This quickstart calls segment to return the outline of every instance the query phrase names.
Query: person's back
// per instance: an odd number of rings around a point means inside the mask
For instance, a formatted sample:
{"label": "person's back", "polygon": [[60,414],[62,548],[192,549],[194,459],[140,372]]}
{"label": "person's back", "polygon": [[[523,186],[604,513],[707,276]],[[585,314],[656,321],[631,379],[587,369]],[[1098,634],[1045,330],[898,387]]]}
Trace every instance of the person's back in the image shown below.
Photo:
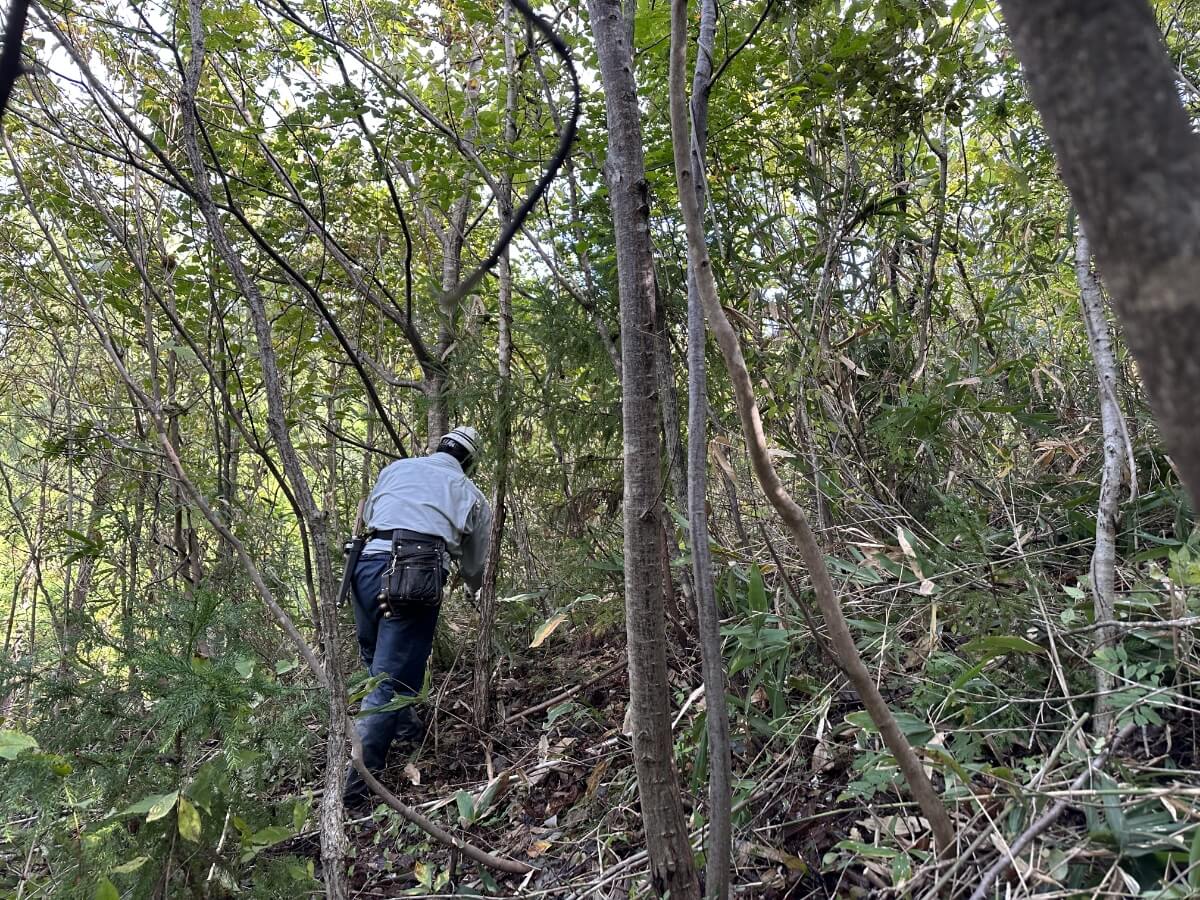
{"label": "person's back", "polygon": [[[436,452],[426,457],[398,460],[383,469],[368,499],[365,513],[368,540],[353,572],[352,580],[357,637],[363,662],[372,676],[386,676],[362,702],[363,713],[382,706],[386,710],[359,718],[355,727],[362,741],[364,765],[375,773],[382,769],[393,740],[418,740],[425,730],[410,704],[398,709],[388,708],[396,695],[415,696],[421,691],[451,560],[458,560],[462,579],[475,590],[481,585],[491,524],[491,512],[485,498],[469,477],[476,458],[479,437],[471,427],[459,427],[442,437]],[[357,806],[371,795],[359,773],[351,768],[343,797],[348,806]]]}
{"label": "person's back", "polygon": [[[403,459],[390,464],[381,473],[369,497],[366,509],[368,533],[374,533],[402,529],[439,538],[444,541],[449,557],[459,560],[463,579],[476,590],[482,577],[489,511],[485,498],[463,470],[459,461],[448,453],[437,452],[427,457]],[[391,541],[373,537],[364,548],[364,554],[391,553]]]}

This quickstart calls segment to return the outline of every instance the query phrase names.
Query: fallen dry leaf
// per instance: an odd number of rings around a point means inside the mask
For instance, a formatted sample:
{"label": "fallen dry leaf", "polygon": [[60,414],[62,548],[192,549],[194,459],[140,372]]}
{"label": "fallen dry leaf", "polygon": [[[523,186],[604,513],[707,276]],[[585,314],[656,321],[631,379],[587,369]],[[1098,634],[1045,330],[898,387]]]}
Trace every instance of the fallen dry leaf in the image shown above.
{"label": "fallen dry leaf", "polygon": [[585,794],[585,799],[590,800],[595,794],[611,762],[611,758],[607,757],[597,764],[588,778]]}

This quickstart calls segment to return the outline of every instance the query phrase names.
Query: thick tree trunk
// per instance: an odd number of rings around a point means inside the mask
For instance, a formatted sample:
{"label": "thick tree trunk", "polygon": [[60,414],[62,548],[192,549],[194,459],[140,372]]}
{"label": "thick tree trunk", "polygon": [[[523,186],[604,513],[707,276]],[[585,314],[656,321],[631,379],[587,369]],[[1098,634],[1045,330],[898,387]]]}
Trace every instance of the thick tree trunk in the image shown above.
{"label": "thick tree trunk", "polygon": [[665,624],[660,581],[662,562],[657,520],[661,482],[654,339],[655,325],[655,282],[649,231],[649,204],[636,85],[633,70],[633,50],[619,0],[589,0],[588,7],[605,92],[608,133],[606,172],[615,233],[621,315],[622,403],[624,438],[624,555],[626,616],[634,756],[653,887],[661,895],[669,891],[672,900],[693,900],[700,895],[675,769],[665,652]]}
{"label": "thick tree trunk", "polygon": [[809,570],[817,598],[839,660],[898,765],[930,826],[939,852],[945,854],[954,847],[954,832],[948,815],[907,738],[903,734],[860,655],[838,601],[825,561],[805,515],[781,483],[769,454],[751,380],[737,336],[721,308],[703,231],[702,218],[691,170],[691,147],[683,72],[686,56],[687,0],[672,0],[672,13],[669,99],[675,168],[682,215],[687,233],[689,259],[710,327],[716,337],[732,381],[745,440],[754,470],[766,497],[786,525]]}
{"label": "thick tree trunk", "polygon": [[[1128,444],[1124,419],[1117,398],[1118,368],[1112,345],[1100,282],[1091,269],[1091,252],[1086,238],[1081,232],[1077,242],[1075,264],[1084,322],[1098,378],[1098,393],[1103,439],[1103,462],[1100,494],[1097,512],[1095,545],[1091,563],[1091,577],[1096,623],[1108,623],[1114,621],[1116,540],[1120,494],[1125,478],[1126,459],[1124,451]],[[1109,699],[1114,686],[1113,674],[1098,665],[1096,669],[1097,689],[1093,726],[1098,735],[1107,735],[1113,723],[1113,712]],[[1096,634],[1097,650],[1114,645],[1117,636],[1113,627],[1101,627]]]}
{"label": "thick tree trunk", "polygon": [[1164,49],[1152,8],[1145,0],[1000,0],[1008,28],[1075,205],[1149,395],[1165,443],[1195,502],[1200,499],[1200,362],[1195,345],[1200,329],[1200,201],[1200,142],[1176,91],[1175,72]]}

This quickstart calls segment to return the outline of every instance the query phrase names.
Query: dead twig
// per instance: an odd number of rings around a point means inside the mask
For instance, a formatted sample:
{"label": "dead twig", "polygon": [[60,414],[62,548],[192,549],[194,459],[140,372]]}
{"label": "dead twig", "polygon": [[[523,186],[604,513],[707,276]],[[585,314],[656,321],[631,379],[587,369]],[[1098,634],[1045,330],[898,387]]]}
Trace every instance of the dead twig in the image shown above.
{"label": "dead twig", "polygon": [[503,725],[509,725],[526,717],[536,714],[570,698],[625,669],[626,665],[625,657],[623,655],[619,662],[588,681],[571,687],[536,705],[508,716],[503,720]]}
{"label": "dead twig", "polygon": [[[993,883],[1013,865],[1018,854],[1031,844],[1035,838],[1052,825],[1066,809],[1069,803],[1065,798],[1056,802],[1012,843],[1010,850],[1006,853],[984,873],[982,880],[971,896],[969,900],[984,900]],[[1070,786],[1072,792],[1080,790],[1094,775],[1126,738],[1138,727],[1131,722],[1123,728],[1101,753],[1094,757]]]}
{"label": "dead twig", "polygon": [[1162,630],[1193,627],[1200,624],[1200,615],[1175,619],[1158,621],[1128,621],[1124,622],[1111,620],[1098,622],[1058,633],[1062,636],[1072,636],[1082,634],[1101,629],[1110,628],[1117,632],[1126,633],[1139,630]]}

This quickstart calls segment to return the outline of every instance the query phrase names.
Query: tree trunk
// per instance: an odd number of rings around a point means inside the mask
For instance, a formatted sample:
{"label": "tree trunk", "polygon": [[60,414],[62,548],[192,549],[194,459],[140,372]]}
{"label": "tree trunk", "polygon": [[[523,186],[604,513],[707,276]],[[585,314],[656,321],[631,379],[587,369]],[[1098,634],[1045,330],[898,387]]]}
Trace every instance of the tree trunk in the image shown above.
{"label": "tree trunk", "polygon": [[341,799],[346,736],[346,701],[337,635],[336,588],[333,577],[325,513],[319,510],[287,427],[282,384],[264,300],[227,235],[211,193],[208,169],[200,144],[201,134],[197,102],[205,49],[200,0],[189,0],[188,6],[191,37],[191,54],[185,75],[184,96],[181,105],[185,151],[194,175],[195,196],[214,246],[247,303],[256,336],[267,404],[267,424],[312,540],[317,575],[321,632],[323,638],[324,666],[328,690],[329,730],[327,737],[325,790],[321,806],[321,845],[327,897],[339,900],[347,895],[343,869],[346,846]]}
{"label": "tree trunk", "polygon": [[1152,8],[1145,0],[1000,0],[1010,34],[1024,68],[1031,95],[1042,116],[1071,195],[1150,398],[1166,446],[1195,502],[1200,503],[1200,361],[1195,351],[1195,337],[1200,331],[1200,254],[1200,143],[1176,90],[1175,73],[1164,48]]}
{"label": "tree trunk", "polygon": [[[76,662],[79,641],[86,615],[87,600],[90,594],[98,556],[89,552],[81,558],[71,589],[70,599],[64,612],[64,665]],[[110,504],[108,483],[110,475],[116,470],[109,467],[102,467],[97,475],[94,485],[85,533],[93,549],[101,547],[100,523]]]}
{"label": "tree trunk", "polygon": [[[491,679],[494,656],[493,649],[497,594],[496,585],[502,553],[511,436],[512,278],[509,249],[505,247],[498,262],[498,373],[496,467],[492,522],[479,606],[480,625],[477,639],[474,672],[474,719],[477,727],[486,732],[490,720],[492,700]],[[505,144],[514,153],[516,146],[517,69],[515,48],[510,26],[510,7],[505,5],[502,20],[506,69]],[[501,232],[510,223],[512,216],[512,173],[506,169],[499,180],[501,190],[497,202]]]}
{"label": "tree trunk", "polygon": [[954,831],[948,815],[916,755],[888,707],[858,651],[837,598],[826,564],[806,517],[784,487],[770,458],[750,376],[736,335],[720,304],[703,231],[702,218],[691,171],[689,128],[684,82],[687,26],[687,0],[672,0],[672,13],[669,99],[674,158],[681,210],[687,233],[689,259],[709,323],[715,334],[732,381],[747,448],[761,488],[789,530],[809,570],[817,599],[841,664],[898,765],[930,826],[940,853],[945,854],[954,846]]}
{"label": "tree trunk", "polygon": [[[445,226],[439,233],[442,249],[442,296],[439,300],[439,330],[436,355],[441,368],[427,379],[425,390],[428,402],[427,423],[428,450],[433,453],[442,435],[450,430],[450,413],[448,403],[448,358],[453,351],[456,338],[455,321],[459,306],[459,302],[444,303],[444,298],[453,295],[460,282],[462,273],[462,254],[471,202],[471,183],[469,175],[463,178],[463,194],[451,205]],[[473,54],[468,64],[465,95],[466,111],[473,111],[478,98],[483,55],[472,50]],[[472,124],[464,133],[462,141],[467,148],[473,147],[477,128]]]}
{"label": "tree trunk", "polygon": [[[702,677],[705,690],[709,769],[709,831],[706,858],[706,896],[711,900],[726,900],[730,892],[732,776],[732,768],[725,673],[720,632],[720,613],[714,583],[707,517],[707,439],[706,334],[703,307],[689,257],[687,273],[688,317],[687,367],[688,385],[687,508],[694,584],[702,659]],[[695,189],[698,206],[702,213],[707,199],[704,179],[707,139],[708,105],[712,72],[712,51],[717,15],[716,0],[701,0],[700,24],[691,98],[692,127],[691,160],[697,174]]]}
{"label": "tree trunk", "polygon": [[619,0],[589,0],[588,8],[605,94],[609,150],[605,165],[615,234],[621,316],[622,414],[624,437],[624,573],[634,757],[653,887],[661,896],[669,891],[672,900],[694,900],[700,894],[675,771],[665,653],[665,625],[660,582],[661,560],[657,518],[661,481],[654,338],[655,326],[655,281],[649,233],[649,201],[631,43]]}
{"label": "tree trunk", "polygon": [[[1081,232],[1077,242],[1075,264],[1085,327],[1098,378],[1098,390],[1103,438],[1103,461],[1100,494],[1097,512],[1095,545],[1091,563],[1091,578],[1097,624],[1114,621],[1115,598],[1114,587],[1117,522],[1121,489],[1124,483],[1126,461],[1124,451],[1128,444],[1124,419],[1117,398],[1118,368],[1112,345],[1100,282],[1091,269],[1091,255],[1087,239]],[[1093,726],[1097,735],[1107,735],[1113,723],[1113,713],[1109,697],[1114,688],[1114,675],[1103,667],[1096,666],[1097,690]],[[1113,627],[1101,627],[1096,634],[1096,650],[1114,646],[1117,636]],[[1133,470],[1130,458],[1130,478]]]}
{"label": "tree trunk", "polygon": [[[663,437],[663,456],[671,498],[679,515],[686,515],[687,503],[687,464],[681,432],[678,392],[667,315],[667,306],[661,289],[656,289],[656,327],[654,338],[656,376]],[[686,567],[680,571],[679,586],[684,600],[682,612],[676,602],[674,576],[669,565],[677,544],[674,520],[663,503],[664,508],[660,513],[666,557],[664,564],[664,591],[669,613],[690,631],[694,632],[695,628],[692,619],[693,593],[690,573]]]}

